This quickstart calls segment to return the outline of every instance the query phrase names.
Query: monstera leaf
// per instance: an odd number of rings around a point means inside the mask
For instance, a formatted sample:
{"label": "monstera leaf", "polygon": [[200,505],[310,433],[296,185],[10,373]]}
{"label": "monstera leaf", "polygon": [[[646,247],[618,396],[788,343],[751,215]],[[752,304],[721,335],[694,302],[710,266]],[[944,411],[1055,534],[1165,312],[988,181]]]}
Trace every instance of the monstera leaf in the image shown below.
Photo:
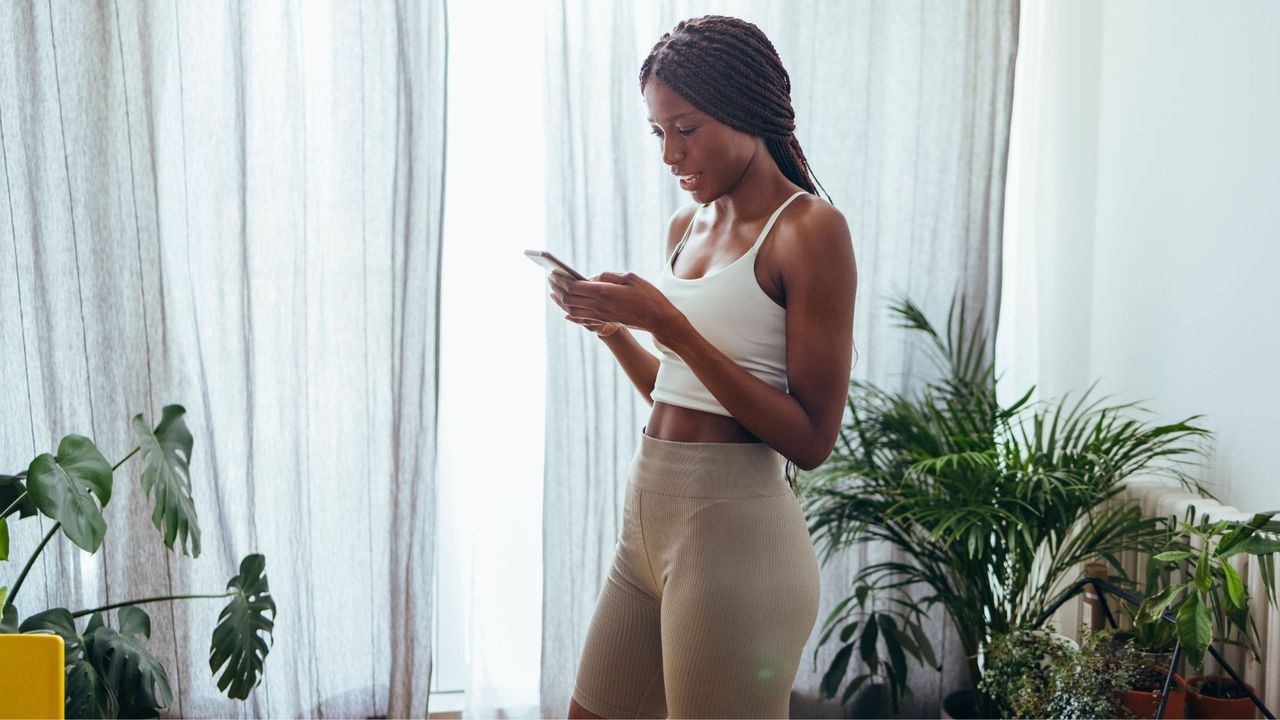
{"label": "monstera leaf", "polygon": [[8,560],[9,546],[9,534],[7,516],[18,513],[20,517],[27,517],[34,514],[38,511],[27,490],[22,480],[26,475],[25,471],[17,475],[8,475],[0,474],[0,561]]}
{"label": "monstera leaf", "polygon": [[209,661],[211,671],[216,675],[224,667],[216,685],[232,699],[247,699],[249,692],[260,682],[264,661],[270,646],[264,635],[271,640],[276,608],[264,572],[266,559],[260,554],[252,554],[245,557],[240,564],[240,573],[229,581],[227,588],[233,592],[231,601],[221,612],[218,623],[213,632]]}
{"label": "monstera leaf", "polygon": [[105,626],[99,613],[94,613],[85,631],[86,654],[92,667],[108,690],[115,696],[119,706],[119,715],[127,717],[153,717],[172,702],[172,690],[165,669],[144,645],[150,634],[150,617],[138,607],[126,606],[117,611],[118,630]]}
{"label": "monstera leaf", "polygon": [[168,405],[163,408],[161,421],[153,431],[148,428],[142,414],[135,416],[132,422],[146,464],[140,478],[141,486],[149,498],[154,495],[153,524],[163,534],[165,545],[172,550],[176,538],[181,549],[193,558],[200,555],[200,534],[191,492],[191,485],[188,469],[194,440],[183,420],[185,409],[179,405]]}
{"label": "monstera leaf", "polygon": [[38,509],[28,493],[24,496],[26,488],[23,482],[28,472],[24,471],[16,475],[8,475],[0,474],[0,517],[6,517],[16,512],[23,518],[36,514]]}
{"label": "monstera leaf", "polygon": [[55,608],[31,616],[24,620],[19,629],[22,633],[47,632],[59,635],[64,640],[64,661],[67,672],[65,689],[67,701],[65,712],[67,717],[116,718],[119,710],[115,694],[105,683],[99,672],[89,660],[86,649],[86,637],[95,629],[91,620],[90,627],[83,635],[77,630],[73,616],[65,608]]}
{"label": "monstera leaf", "polygon": [[[56,457],[46,453],[35,458],[29,466],[27,488],[31,498],[42,513],[60,523],[65,534],[74,544],[91,553],[97,551],[107,530],[99,505],[104,506],[110,501],[112,486],[112,468],[89,439],[78,435],[68,435],[60,442]],[[94,502],[92,495],[97,495],[98,503]]]}

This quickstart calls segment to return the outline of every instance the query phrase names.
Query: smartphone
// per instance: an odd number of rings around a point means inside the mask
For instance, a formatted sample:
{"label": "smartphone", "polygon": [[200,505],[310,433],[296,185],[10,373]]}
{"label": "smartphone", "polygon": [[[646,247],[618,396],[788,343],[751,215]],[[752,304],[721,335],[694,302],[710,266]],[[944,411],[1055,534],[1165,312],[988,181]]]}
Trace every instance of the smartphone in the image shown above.
{"label": "smartphone", "polygon": [[548,251],[530,249],[523,252],[534,262],[550,272],[559,272],[569,276],[577,280],[586,280],[587,278],[556,257]]}

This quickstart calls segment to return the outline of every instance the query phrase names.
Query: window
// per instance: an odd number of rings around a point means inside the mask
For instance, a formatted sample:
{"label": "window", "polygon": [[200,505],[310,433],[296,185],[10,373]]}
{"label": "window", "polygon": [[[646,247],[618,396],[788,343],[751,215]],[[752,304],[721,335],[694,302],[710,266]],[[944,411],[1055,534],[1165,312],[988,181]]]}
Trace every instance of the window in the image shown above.
{"label": "window", "polygon": [[545,391],[545,323],[550,301],[544,272],[522,255],[525,248],[545,248],[544,9],[543,2],[449,3],[448,134],[444,228],[436,559],[431,713],[480,706],[506,707],[538,703],[541,629],[542,482]]}

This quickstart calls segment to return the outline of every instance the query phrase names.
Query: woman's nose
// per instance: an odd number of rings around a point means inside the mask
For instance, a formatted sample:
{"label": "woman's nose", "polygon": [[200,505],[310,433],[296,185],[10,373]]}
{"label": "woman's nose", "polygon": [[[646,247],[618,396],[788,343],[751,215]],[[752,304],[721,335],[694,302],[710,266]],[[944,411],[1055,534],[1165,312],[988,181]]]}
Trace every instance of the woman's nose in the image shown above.
{"label": "woman's nose", "polygon": [[663,152],[663,158],[665,163],[669,165],[674,165],[684,158],[685,153],[682,147],[677,143],[668,139],[664,139]]}

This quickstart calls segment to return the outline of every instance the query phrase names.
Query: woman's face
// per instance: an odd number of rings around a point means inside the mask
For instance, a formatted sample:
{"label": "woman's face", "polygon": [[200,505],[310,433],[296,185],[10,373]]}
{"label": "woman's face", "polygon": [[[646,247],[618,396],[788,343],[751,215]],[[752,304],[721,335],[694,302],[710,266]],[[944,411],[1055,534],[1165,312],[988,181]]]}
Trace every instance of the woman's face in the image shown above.
{"label": "woman's face", "polygon": [[645,85],[644,96],[649,112],[649,121],[661,149],[663,161],[679,179],[680,187],[690,193],[695,201],[705,205],[721,196],[735,185],[744,173],[756,148],[756,138],[727,126],[697,109],[659,80],[652,78]]}

